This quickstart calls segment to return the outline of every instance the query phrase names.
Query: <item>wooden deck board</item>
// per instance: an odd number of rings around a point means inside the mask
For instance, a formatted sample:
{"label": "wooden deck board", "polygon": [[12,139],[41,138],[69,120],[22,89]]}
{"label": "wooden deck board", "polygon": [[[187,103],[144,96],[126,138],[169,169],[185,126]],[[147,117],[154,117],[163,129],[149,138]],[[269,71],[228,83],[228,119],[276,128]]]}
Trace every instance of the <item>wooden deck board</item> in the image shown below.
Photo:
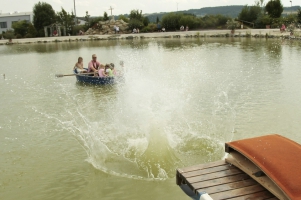
{"label": "wooden deck board", "polygon": [[197,190],[203,187],[218,187],[224,184],[234,183],[235,182],[245,180],[251,178],[246,174],[239,174],[239,175],[224,177],[217,179],[209,180],[192,184],[190,185]]}
{"label": "wooden deck board", "polygon": [[176,176],[178,185],[187,184],[190,189],[196,194],[198,193],[205,192],[209,194],[214,200],[221,199],[230,199],[234,200],[243,199],[267,199],[274,200],[274,195],[269,192],[256,181],[252,179],[249,175],[245,173],[238,168],[232,165],[232,166],[223,160],[220,161],[183,168],[177,170],[177,174]]}
{"label": "wooden deck board", "polygon": [[222,159],[221,161],[212,162],[210,163],[200,164],[192,166],[191,166],[184,168],[179,168],[178,171],[182,173],[187,172],[203,169],[210,168],[216,166],[225,165],[225,163]]}
{"label": "wooden deck board", "polygon": [[209,194],[212,194],[220,192],[227,191],[243,187],[245,187],[258,184],[255,180],[251,179],[246,179],[248,180],[237,181],[232,183],[226,184],[222,184],[217,186],[219,187],[208,187],[200,188],[196,191],[200,192],[204,192],[204,191]]}
{"label": "wooden deck board", "polygon": [[185,174],[185,177],[191,177],[203,175],[213,173],[215,172],[224,171],[232,168],[236,168],[227,164],[224,165],[216,166],[214,166],[209,168],[197,170],[188,172],[184,172],[183,174]]}
{"label": "wooden deck board", "polygon": [[235,197],[243,196],[244,195],[251,194],[264,191],[266,190],[265,188],[258,184],[256,185],[250,186],[241,188],[228,191],[220,192],[221,193],[210,194],[210,196],[214,199],[229,199]]}
{"label": "wooden deck board", "polygon": [[232,198],[229,200],[239,200],[243,199],[254,200],[264,200],[274,198],[274,200],[278,200],[278,198],[272,196],[275,196],[268,191],[266,189],[265,191],[249,194],[238,197]]}
{"label": "wooden deck board", "polygon": [[185,179],[191,183],[200,182],[200,181],[216,179],[217,178],[226,177],[236,175],[244,173],[243,172],[237,168],[232,168],[232,169],[221,171],[214,173],[207,174],[199,176],[191,177]]}

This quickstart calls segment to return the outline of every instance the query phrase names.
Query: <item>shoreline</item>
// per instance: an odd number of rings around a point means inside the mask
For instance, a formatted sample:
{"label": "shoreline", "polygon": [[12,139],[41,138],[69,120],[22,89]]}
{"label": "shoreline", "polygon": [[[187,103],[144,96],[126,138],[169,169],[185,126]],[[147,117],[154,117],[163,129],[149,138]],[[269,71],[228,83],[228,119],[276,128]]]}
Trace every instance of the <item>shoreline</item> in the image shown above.
{"label": "shoreline", "polygon": [[163,38],[187,38],[192,37],[196,38],[201,37],[236,37],[259,38],[275,38],[290,39],[301,40],[301,29],[295,30],[296,36],[290,36],[290,33],[286,31],[282,33],[277,29],[236,29],[234,34],[231,34],[231,30],[199,30],[187,31],[165,32],[141,33],[136,34],[132,33],[128,34],[122,34],[100,35],[86,35],[70,36],[52,37],[30,38],[14,39],[10,43],[8,39],[0,40],[0,45],[24,44],[37,43],[63,42],[81,41],[102,40],[108,40],[131,39],[140,39]]}

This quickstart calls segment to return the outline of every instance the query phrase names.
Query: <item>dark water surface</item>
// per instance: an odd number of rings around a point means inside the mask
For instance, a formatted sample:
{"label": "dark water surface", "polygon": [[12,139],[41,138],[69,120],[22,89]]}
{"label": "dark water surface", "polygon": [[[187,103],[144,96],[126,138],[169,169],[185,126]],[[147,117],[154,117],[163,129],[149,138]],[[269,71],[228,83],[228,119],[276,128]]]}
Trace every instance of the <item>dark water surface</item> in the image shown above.
{"label": "dark water surface", "polygon": [[[189,199],[175,183],[175,168],[219,160],[224,157],[224,142],[273,133],[277,133],[301,143],[301,96],[300,83],[301,77],[300,42],[258,39],[231,39],[185,39],[82,42],[0,46],[0,166],[0,199],[42,199],[46,200],[71,199],[93,200],[98,199]],[[124,72],[125,81],[111,86],[93,86],[76,83],[75,77],[55,78],[55,74],[70,74],[78,56],[83,56],[85,67],[94,52],[98,55],[98,60],[102,63],[114,62],[117,70]],[[124,69],[119,65],[119,61],[124,61]]]}

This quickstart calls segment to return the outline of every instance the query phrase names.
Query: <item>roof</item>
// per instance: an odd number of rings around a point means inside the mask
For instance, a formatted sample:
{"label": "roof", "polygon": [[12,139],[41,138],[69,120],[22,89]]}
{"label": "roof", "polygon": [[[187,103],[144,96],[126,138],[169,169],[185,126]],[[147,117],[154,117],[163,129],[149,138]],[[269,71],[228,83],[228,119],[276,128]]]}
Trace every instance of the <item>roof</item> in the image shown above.
{"label": "roof", "polygon": [[[226,151],[231,154],[237,152],[244,156],[244,157],[248,159],[257,167],[262,171],[264,175],[271,179],[288,198],[287,199],[301,199],[301,172],[300,168],[301,156],[301,145],[289,139],[277,134],[269,135],[258,137],[235,141],[226,143]],[[241,163],[240,166],[244,166]],[[284,197],[280,199],[286,199]]]}
{"label": "roof", "polygon": [[33,15],[33,12],[20,12],[14,11],[16,12],[4,13],[0,13],[0,17],[6,17],[17,16],[32,15]]}

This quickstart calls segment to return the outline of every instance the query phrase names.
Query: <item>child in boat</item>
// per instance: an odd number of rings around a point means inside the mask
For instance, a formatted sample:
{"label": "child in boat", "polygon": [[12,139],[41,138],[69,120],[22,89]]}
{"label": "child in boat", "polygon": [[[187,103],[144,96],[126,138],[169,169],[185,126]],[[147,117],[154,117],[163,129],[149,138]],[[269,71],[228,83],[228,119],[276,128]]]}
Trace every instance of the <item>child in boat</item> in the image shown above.
{"label": "child in boat", "polygon": [[80,57],[79,56],[78,61],[79,62],[75,63],[74,69],[76,73],[86,73],[87,71],[87,70],[83,68],[83,59],[84,58]]}
{"label": "child in boat", "polygon": [[111,65],[107,64],[105,66],[105,71],[108,77],[113,77],[114,76],[113,72],[111,68]]}
{"label": "child in boat", "polygon": [[115,69],[114,67],[114,64],[112,63],[110,63],[110,66],[113,73],[113,76],[117,76],[115,75],[117,74]]}
{"label": "child in boat", "polygon": [[98,73],[99,77],[106,77],[107,76],[105,72],[105,66],[101,64],[99,68]]}

